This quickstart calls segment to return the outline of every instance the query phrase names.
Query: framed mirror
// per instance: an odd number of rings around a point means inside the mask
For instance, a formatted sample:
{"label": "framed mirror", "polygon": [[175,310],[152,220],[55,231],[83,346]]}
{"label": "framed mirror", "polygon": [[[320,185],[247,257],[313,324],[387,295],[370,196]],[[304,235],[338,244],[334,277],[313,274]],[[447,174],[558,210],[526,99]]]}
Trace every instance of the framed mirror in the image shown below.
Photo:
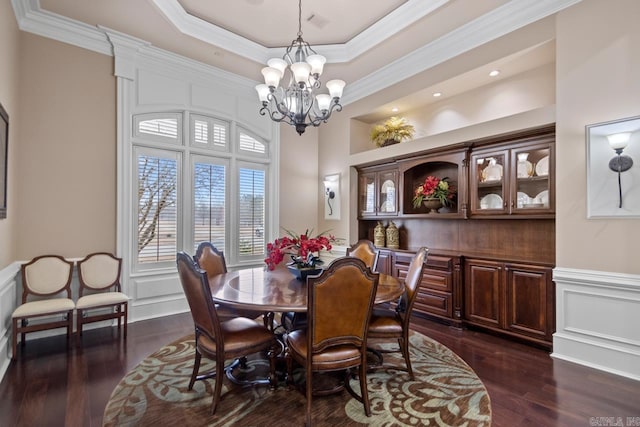
{"label": "framed mirror", "polygon": [[0,219],[4,219],[7,215],[7,179],[8,157],[8,152],[9,120],[7,112],[0,103]]}

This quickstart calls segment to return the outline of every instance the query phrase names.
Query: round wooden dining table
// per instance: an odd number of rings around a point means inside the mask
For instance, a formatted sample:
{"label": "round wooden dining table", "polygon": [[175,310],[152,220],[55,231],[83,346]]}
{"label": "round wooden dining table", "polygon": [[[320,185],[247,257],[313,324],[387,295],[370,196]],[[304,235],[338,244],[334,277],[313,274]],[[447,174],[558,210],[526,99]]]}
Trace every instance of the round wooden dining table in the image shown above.
{"label": "round wooden dining table", "polygon": [[[220,303],[240,309],[261,311],[284,312],[307,312],[307,282],[296,279],[282,263],[273,270],[269,271],[262,267],[232,271],[209,278],[209,283],[214,301]],[[405,291],[403,282],[392,276],[380,273],[378,286],[375,300],[376,304],[392,301],[397,299]]]}

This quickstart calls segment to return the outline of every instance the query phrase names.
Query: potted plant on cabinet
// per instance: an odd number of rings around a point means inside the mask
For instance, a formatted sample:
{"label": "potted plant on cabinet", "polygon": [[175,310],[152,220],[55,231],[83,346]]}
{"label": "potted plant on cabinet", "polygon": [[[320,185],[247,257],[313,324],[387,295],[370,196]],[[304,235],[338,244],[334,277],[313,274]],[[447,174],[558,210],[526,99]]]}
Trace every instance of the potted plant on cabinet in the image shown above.
{"label": "potted plant on cabinet", "polygon": [[397,117],[391,117],[381,124],[377,124],[372,128],[370,138],[379,147],[395,144],[412,138],[415,132],[414,128],[404,117]]}

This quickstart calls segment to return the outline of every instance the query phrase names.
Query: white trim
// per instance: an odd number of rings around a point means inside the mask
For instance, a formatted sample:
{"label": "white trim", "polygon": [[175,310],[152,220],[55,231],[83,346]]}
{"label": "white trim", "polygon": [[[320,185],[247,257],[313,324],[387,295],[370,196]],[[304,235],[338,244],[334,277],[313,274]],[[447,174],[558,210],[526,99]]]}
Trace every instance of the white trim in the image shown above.
{"label": "white trim", "polygon": [[[582,1],[578,0],[512,0],[498,8],[348,85],[341,102],[344,106],[401,81],[453,57]],[[142,46],[146,45],[145,51],[153,52],[156,59],[162,59],[163,54],[174,59],[168,62],[181,62],[192,68],[214,70],[234,76],[216,68],[150,46],[147,42],[101,27],[93,27],[41,9],[38,0],[11,0],[20,29],[104,54],[113,55],[113,49],[107,38],[116,34]],[[345,52],[333,52],[334,47],[319,46],[318,50],[334,62],[341,58],[344,62],[355,58],[364,47],[378,43],[376,35],[389,33],[389,29],[365,31],[342,48]],[[256,62],[263,63],[272,56],[281,56],[278,50],[269,50],[259,45],[242,48],[247,40],[235,35],[222,34],[223,39],[211,41],[239,55],[243,52]],[[429,13],[444,4],[444,0],[409,0],[398,12],[389,14],[389,22],[399,20],[407,23],[421,14],[413,8]],[[170,15],[182,14],[175,8],[180,8],[177,0],[153,0],[164,14],[168,8]],[[123,70],[116,60],[117,75]],[[256,81],[245,79],[255,85]]]}
{"label": "white trim", "polygon": [[552,357],[569,361],[630,378],[640,381],[640,334],[635,326],[640,322],[640,276],[629,274],[567,268],[554,268],[553,277],[556,284],[556,332],[553,337],[553,351]]}

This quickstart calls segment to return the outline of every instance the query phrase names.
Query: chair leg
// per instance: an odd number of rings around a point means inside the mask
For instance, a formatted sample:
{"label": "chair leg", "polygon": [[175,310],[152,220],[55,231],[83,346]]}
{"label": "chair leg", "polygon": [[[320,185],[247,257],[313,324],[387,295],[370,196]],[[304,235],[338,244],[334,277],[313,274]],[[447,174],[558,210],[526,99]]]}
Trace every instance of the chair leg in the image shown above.
{"label": "chair leg", "polygon": [[366,365],[366,361],[360,365],[360,384],[362,401],[364,408],[366,416],[369,417],[371,416],[370,402],[369,401],[367,384],[366,377],[366,372],[367,368]]}
{"label": "chair leg", "polygon": [[224,372],[223,374],[224,366],[224,359],[220,360],[216,360],[216,374],[214,392],[213,401],[211,411],[211,415],[214,415],[217,409],[217,406],[220,400],[221,394],[222,383],[224,379]]}
{"label": "chair leg", "polygon": [[275,390],[277,386],[276,367],[276,356],[279,349],[278,344],[274,342],[272,346],[269,351],[270,372],[269,377],[270,386],[271,390]]}
{"label": "chair leg", "polygon": [[67,312],[67,345],[71,344],[72,340],[71,338],[74,336],[73,331],[73,325],[74,323],[73,318],[74,320],[73,314],[73,310]]}
{"label": "chair leg", "polygon": [[405,362],[410,379],[412,380],[414,379],[414,375],[412,369],[409,352],[409,342],[408,337],[404,337],[400,339],[399,338],[399,343]]}
{"label": "chair leg", "polygon": [[77,309],[76,316],[76,321],[77,325],[76,326],[77,330],[76,332],[78,340],[81,340],[82,336],[83,328],[83,321],[82,323],[83,315],[83,310],[81,309]]}
{"label": "chair leg", "polygon": [[313,394],[312,389],[312,374],[311,361],[308,360],[306,366],[306,376],[305,380],[306,384],[306,397],[307,401],[306,410],[306,423],[308,427],[312,426],[311,406],[312,394]]}
{"label": "chair leg", "polygon": [[18,319],[13,317],[12,343],[12,357],[11,355],[12,360],[15,360],[17,356],[16,354],[17,352],[17,337],[18,333],[17,328],[18,330]]}
{"label": "chair leg", "polygon": [[194,365],[190,381],[188,386],[188,390],[192,389],[195,382],[200,365],[201,359],[201,355],[197,348],[196,348],[195,352],[195,356]]}
{"label": "chair leg", "polygon": [[123,318],[124,327],[123,325],[124,332],[124,338],[128,337],[127,336],[128,315],[128,303],[124,303]]}

